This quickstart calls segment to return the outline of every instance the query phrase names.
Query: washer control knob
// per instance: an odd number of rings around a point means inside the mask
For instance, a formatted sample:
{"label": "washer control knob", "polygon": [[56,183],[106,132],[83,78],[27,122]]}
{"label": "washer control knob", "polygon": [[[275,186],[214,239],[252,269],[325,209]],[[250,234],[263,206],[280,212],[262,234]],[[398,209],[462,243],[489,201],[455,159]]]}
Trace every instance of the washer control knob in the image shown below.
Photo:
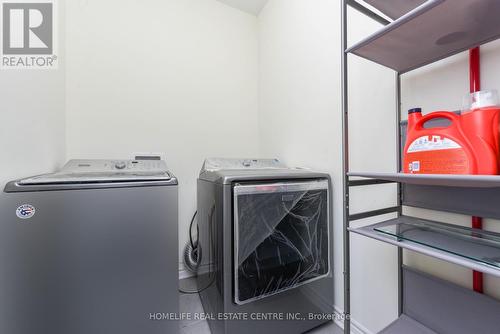
{"label": "washer control knob", "polygon": [[115,163],[115,168],[117,169],[121,169],[120,170],[125,168],[126,167],[126,163],[122,161],[118,162]]}

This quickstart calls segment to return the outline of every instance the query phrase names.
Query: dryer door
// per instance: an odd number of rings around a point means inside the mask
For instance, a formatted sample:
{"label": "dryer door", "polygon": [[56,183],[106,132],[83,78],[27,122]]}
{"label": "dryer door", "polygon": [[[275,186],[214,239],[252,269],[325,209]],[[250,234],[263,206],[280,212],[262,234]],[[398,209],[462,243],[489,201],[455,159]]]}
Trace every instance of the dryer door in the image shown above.
{"label": "dryer door", "polygon": [[235,302],[240,305],[285,291],[328,275],[329,271],[329,249],[330,245],[329,230],[329,192],[327,179],[314,181],[252,184],[235,184],[234,189],[234,252]]}

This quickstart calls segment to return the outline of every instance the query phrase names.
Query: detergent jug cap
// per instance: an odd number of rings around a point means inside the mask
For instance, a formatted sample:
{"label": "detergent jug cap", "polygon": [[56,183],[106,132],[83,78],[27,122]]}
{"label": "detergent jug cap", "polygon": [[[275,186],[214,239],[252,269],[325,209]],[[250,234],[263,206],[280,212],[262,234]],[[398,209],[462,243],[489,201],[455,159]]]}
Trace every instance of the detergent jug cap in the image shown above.
{"label": "detergent jug cap", "polygon": [[422,108],[413,108],[408,110],[408,114],[416,113],[420,113],[422,112]]}

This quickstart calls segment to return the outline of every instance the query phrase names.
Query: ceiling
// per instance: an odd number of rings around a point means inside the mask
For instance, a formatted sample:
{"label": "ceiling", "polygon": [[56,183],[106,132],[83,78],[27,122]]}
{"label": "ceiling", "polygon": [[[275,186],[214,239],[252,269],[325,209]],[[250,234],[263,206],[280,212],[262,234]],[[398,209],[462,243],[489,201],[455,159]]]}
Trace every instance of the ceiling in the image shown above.
{"label": "ceiling", "polygon": [[269,0],[217,0],[227,5],[241,10],[253,15],[258,15],[260,12],[264,7],[268,1]]}

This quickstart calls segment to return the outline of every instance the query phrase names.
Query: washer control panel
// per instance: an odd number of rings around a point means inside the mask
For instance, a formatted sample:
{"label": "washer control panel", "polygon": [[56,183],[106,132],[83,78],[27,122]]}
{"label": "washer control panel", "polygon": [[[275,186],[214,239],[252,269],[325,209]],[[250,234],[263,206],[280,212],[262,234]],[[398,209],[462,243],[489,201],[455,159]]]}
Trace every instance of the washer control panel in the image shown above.
{"label": "washer control panel", "polygon": [[171,176],[167,168],[165,161],[161,160],[69,160],[61,170],[55,173],[37,176],[19,181],[20,185],[41,184],[82,183],[103,182],[126,182],[141,181],[170,180]]}
{"label": "washer control panel", "polygon": [[165,161],[159,160],[70,160],[61,170],[60,172],[69,173],[94,173],[116,171],[129,172],[163,172],[167,171],[167,167]]}

